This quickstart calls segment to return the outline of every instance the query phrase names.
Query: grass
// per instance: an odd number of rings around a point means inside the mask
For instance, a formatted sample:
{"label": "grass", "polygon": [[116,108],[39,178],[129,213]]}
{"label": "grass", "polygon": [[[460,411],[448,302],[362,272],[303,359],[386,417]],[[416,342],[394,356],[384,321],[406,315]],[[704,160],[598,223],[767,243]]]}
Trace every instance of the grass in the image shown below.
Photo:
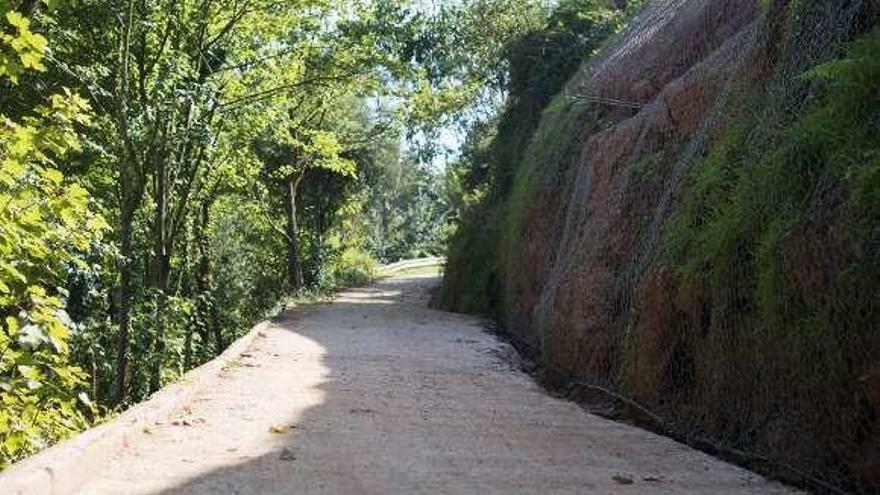
{"label": "grass", "polygon": [[390,274],[393,276],[403,277],[412,276],[442,276],[444,266],[440,263],[431,265],[406,269]]}
{"label": "grass", "polygon": [[[404,265],[399,267],[395,266],[396,264],[377,268],[377,279],[393,277],[420,276],[442,276],[446,260],[438,259],[426,264],[418,264],[411,266]],[[420,260],[408,260],[413,262],[417,262]]]}

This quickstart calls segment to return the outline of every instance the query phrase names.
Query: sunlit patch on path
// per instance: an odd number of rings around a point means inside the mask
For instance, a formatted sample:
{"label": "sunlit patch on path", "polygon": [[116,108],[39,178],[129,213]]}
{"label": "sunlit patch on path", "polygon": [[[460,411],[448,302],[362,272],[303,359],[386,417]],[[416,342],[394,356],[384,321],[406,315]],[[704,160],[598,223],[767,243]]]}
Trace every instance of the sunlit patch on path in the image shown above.
{"label": "sunlit patch on path", "polygon": [[787,493],[786,489],[662,437],[583,413],[577,405],[550,397],[526,375],[502,363],[506,347],[481,329],[476,319],[427,309],[426,302],[436,277],[393,278],[370,287],[345,291],[331,303],[309,306],[283,316],[197,395],[172,422],[152,425],[120,451],[107,454],[108,460],[79,493],[90,494],[256,494],[571,493],[677,493],[710,494]]}

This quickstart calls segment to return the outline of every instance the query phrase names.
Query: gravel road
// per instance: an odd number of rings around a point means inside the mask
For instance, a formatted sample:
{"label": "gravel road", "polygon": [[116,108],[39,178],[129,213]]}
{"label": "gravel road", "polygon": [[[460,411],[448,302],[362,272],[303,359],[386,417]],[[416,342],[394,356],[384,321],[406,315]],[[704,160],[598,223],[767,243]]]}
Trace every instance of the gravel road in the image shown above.
{"label": "gravel road", "polygon": [[587,414],[574,403],[553,398],[503,358],[511,349],[483,330],[478,319],[428,309],[426,299],[437,278],[415,276],[387,280],[373,286],[344,292],[331,303],[300,307],[263,331],[241,357],[230,362],[207,386],[203,385],[173,419],[148,425],[103,463],[79,492],[85,494],[705,494],[769,494],[794,492],[660,436]]}

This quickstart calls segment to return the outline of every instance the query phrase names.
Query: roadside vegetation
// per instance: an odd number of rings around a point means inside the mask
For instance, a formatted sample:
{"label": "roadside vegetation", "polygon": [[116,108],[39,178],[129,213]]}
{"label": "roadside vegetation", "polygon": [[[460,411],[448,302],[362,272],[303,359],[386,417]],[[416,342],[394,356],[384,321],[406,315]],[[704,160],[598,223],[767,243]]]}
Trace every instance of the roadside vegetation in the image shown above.
{"label": "roadside vegetation", "polygon": [[[821,493],[874,493],[879,487],[878,325],[880,281],[880,100],[878,12],[876,1],[757,1],[749,26],[760,34],[755,42],[745,36],[699,55],[692,48],[719,33],[690,22],[693,11],[710,17],[722,2],[692,2],[675,14],[662,1],[618,7],[604,2],[571,2],[578,15],[567,15],[564,1],[544,26],[508,45],[509,93],[501,113],[471,130],[461,158],[450,170],[460,185],[458,230],[451,237],[440,300],[444,308],[492,317],[542,365],[549,384],[602,395],[658,431]],[[658,84],[665,75],[629,58],[620,46],[663,60],[685,53],[693,58],[685,71]],[[633,102],[596,97],[585,82],[596,65],[621,88],[603,89],[643,99]],[[639,22],[661,12],[676,20],[651,49],[639,52],[637,44],[653,34]],[[644,70],[638,85],[627,78],[635,65]],[[732,67],[734,76],[719,83],[711,77]],[[735,60],[736,42],[749,47],[748,56]],[[521,57],[538,51],[547,57]]]}
{"label": "roadside vegetation", "polygon": [[[443,308],[492,317],[543,365],[549,381],[593,390],[650,416],[652,427],[775,474],[836,493],[879,487],[880,383],[878,325],[880,281],[880,10],[872,0],[728,1],[683,3],[630,0],[291,0],[0,0],[0,469],[138,403],[189,370],[216,357],[250,327],[293,300],[321,300],[333,291],[393,274],[444,275],[439,300]],[[591,93],[593,65],[629,101]],[[394,265],[418,257],[436,262]],[[631,53],[660,56],[629,61]]]}
{"label": "roadside vegetation", "polygon": [[533,197],[532,189],[539,175],[563,178],[582,136],[581,128],[588,123],[589,106],[572,101],[560,92],[587,59],[594,54],[638,12],[641,2],[615,3],[593,0],[570,0],[559,4],[545,20],[507,42],[503,51],[504,60],[509,68],[509,79],[506,83],[507,97],[501,111],[474,126],[465,143],[461,159],[452,165],[448,173],[454,177],[458,194],[454,204],[461,219],[460,226],[451,239],[449,251],[449,269],[441,298],[444,305],[465,312],[504,318],[500,270],[505,261],[506,242],[515,242],[521,231],[518,217]]}
{"label": "roadside vegetation", "polygon": [[0,469],[146,397],[190,369],[218,355],[233,340],[292,296],[314,296],[348,285],[358,285],[376,276],[377,266],[405,258],[442,255],[456,220],[455,191],[442,168],[441,128],[469,122],[492,107],[507,71],[499,54],[505,40],[547,15],[540,2],[479,0],[432,7],[423,2],[212,0],[9,0],[0,2],[0,379]]}

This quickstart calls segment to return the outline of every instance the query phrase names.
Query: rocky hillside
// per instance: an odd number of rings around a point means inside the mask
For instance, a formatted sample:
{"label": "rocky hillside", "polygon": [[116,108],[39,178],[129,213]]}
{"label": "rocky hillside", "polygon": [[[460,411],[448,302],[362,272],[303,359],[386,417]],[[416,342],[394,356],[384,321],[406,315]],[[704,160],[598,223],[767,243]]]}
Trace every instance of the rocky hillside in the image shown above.
{"label": "rocky hillside", "polygon": [[[703,444],[821,493],[880,491],[880,34],[877,3],[868,0],[659,0],[647,3],[597,54],[587,59],[556,96],[541,103],[540,114],[505,113],[489,150],[488,190],[469,209],[451,246],[442,300],[450,309],[493,315],[520,345],[539,357],[551,385],[588,384],[640,405],[669,433]],[[522,147],[506,146],[512,131]],[[529,120],[535,125],[518,125],[510,119]]]}

